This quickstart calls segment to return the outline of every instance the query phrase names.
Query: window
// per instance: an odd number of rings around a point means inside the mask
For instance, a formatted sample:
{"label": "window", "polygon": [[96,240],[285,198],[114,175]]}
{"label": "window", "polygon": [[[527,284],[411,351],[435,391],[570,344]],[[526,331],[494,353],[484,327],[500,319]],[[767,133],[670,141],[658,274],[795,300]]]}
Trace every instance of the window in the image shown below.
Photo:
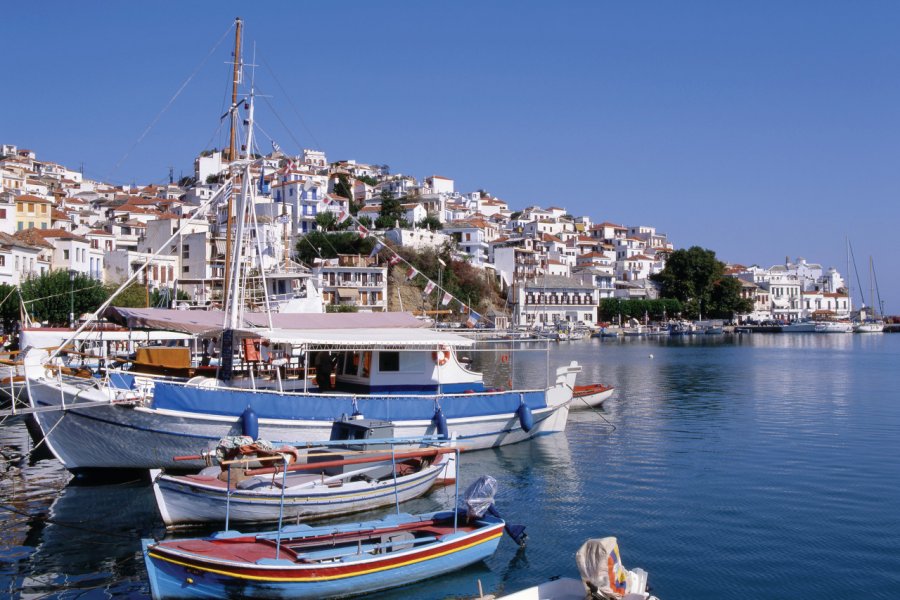
{"label": "window", "polygon": [[48,227],[47,223],[45,222],[41,224],[41,229],[47,229]]}
{"label": "window", "polygon": [[30,213],[34,213],[35,211],[35,207],[34,203],[28,203],[27,206],[27,212]]}
{"label": "window", "polygon": [[64,260],[68,260],[70,257],[70,251],[67,249],[63,251],[64,259]]}
{"label": "window", "polygon": [[189,273],[189,266],[185,265],[184,267],[183,265],[183,273]]}
{"label": "window", "polygon": [[0,267],[5,267],[5,257],[4,255],[0,255]]}
{"label": "window", "polygon": [[19,221],[17,225],[17,229],[20,231],[24,229],[24,223],[25,222]]}
{"label": "window", "polygon": [[185,259],[189,259],[190,257],[190,249],[189,247],[186,243],[182,248],[182,258]]}
{"label": "window", "polygon": [[381,351],[379,354],[379,371],[384,372],[398,372],[400,369],[400,365],[399,352],[387,352]]}
{"label": "window", "polygon": [[7,216],[6,209],[0,209],[0,219],[6,219]]}
{"label": "window", "polygon": [[44,204],[42,204],[41,207],[41,214],[46,214],[47,212],[47,206]]}

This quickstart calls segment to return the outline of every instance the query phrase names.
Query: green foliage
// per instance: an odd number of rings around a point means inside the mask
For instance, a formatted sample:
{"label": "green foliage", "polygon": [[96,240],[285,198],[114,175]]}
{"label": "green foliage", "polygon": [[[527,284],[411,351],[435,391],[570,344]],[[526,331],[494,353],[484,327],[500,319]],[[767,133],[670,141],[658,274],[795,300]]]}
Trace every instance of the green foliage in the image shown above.
{"label": "green foliage", "polygon": [[192,186],[196,183],[196,179],[191,176],[182,176],[177,183],[178,186],[182,188],[188,188]]}
{"label": "green foliage", "polygon": [[[438,249],[428,248],[419,251],[406,247],[396,248],[397,253],[426,277],[436,283],[440,283],[445,290],[462,302],[472,305],[475,310],[480,312],[491,306],[499,297],[499,291],[495,280],[484,271],[472,266],[466,262],[451,259],[451,246],[448,244]],[[435,291],[429,302],[435,302],[443,295],[443,291]],[[416,278],[415,284],[422,288],[427,284],[423,278]],[[439,259],[444,261],[447,267],[441,266]]]}
{"label": "green foliage", "polygon": [[522,216],[523,212],[524,211],[514,211],[510,216],[510,220],[515,220]]}
{"label": "green foliage", "polygon": [[661,296],[668,298],[675,298],[683,303],[683,312],[685,317],[694,319],[700,316],[714,318],[730,318],[737,312],[749,312],[749,310],[735,310],[745,308],[750,304],[740,299],[740,283],[726,281],[732,279],[724,274],[725,264],[716,259],[714,251],[694,246],[685,250],[677,250],[670,255],[662,272],[652,275],[651,279],[659,284]]}
{"label": "green foliage", "polygon": [[[169,288],[162,288],[151,290],[150,297],[150,306],[160,308],[168,308],[171,306],[172,296],[172,290]],[[190,296],[185,291],[178,289],[176,297],[177,300],[190,300]]]}
{"label": "green foliage", "polygon": [[651,320],[659,321],[668,318],[672,318],[682,312],[682,305],[680,301],[673,299],[661,299],[653,300],[635,299],[605,298],[600,300],[599,309],[600,319],[604,321],[616,321],[621,314],[622,320],[632,318],[643,321],[645,315]]}
{"label": "green foliage", "polygon": [[370,186],[374,187],[378,182],[376,178],[369,176],[361,175],[356,177],[356,179]]}
{"label": "green foliage", "polygon": [[346,230],[352,222],[349,218],[341,222],[339,222],[336,215],[330,211],[328,212],[318,213],[315,220],[319,229],[325,231],[339,231]]}
{"label": "green foliage", "polygon": [[399,227],[409,227],[409,223],[405,218],[405,211],[402,207],[402,202],[407,199],[405,197],[395,198],[387,192],[383,192],[381,198],[382,201],[379,216],[375,221],[375,226],[380,229],[385,229],[392,228],[399,223]]}
{"label": "green foliage", "polygon": [[311,232],[300,238],[297,244],[297,257],[302,261],[311,265],[315,259],[320,257],[321,252],[321,258],[336,258],[338,254],[360,254],[369,255],[376,242],[371,238],[362,238],[355,232],[326,232],[318,230]]}
{"label": "green foliage", "polygon": [[333,190],[333,194],[339,196],[346,198],[352,202],[353,198],[353,192],[346,174],[340,173],[338,176],[338,180],[335,184]]}
{"label": "green foliage", "polygon": [[221,179],[220,175],[216,174],[212,174],[207,176],[206,181],[207,184],[219,183]]}
{"label": "green foliage", "polygon": [[72,282],[66,270],[57,270],[30,277],[21,283],[21,293],[32,319],[41,322],[46,322],[51,326],[65,326],[69,324],[69,315],[73,305],[76,319],[82,314],[94,312],[109,296],[110,292],[99,282],[83,274],[77,274]]}
{"label": "green foliage", "polygon": [[435,231],[443,229],[443,225],[440,220],[436,214],[430,212],[427,216],[419,221],[416,225],[420,228],[427,228],[433,231]]}
{"label": "green foliage", "polygon": [[16,324],[20,319],[20,301],[15,286],[4,284],[0,284],[0,315],[0,322],[4,331],[8,333],[12,332]]}
{"label": "green foliage", "polygon": [[345,313],[358,312],[358,306],[352,305],[332,305],[330,304],[326,306],[326,312],[331,313]]}
{"label": "green foliage", "polygon": [[[120,307],[133,308],[148,307],[148,292],[144,284],[134,282],[120,292],[113,300],[112,305]],[[118,287],[118,285],[112,284],[108,285],[110,296]]]}
{"label": "green foliage", "polygon": [[715,318],[729,319],[738,314],[746,314],[753,311],[753,301],[740,296],[742,287],[741,282],[733,277],[726,276],[717,281],[713,286],[710,306],[708,310],[704,307],[704,313],[708,313],[710,317]]}

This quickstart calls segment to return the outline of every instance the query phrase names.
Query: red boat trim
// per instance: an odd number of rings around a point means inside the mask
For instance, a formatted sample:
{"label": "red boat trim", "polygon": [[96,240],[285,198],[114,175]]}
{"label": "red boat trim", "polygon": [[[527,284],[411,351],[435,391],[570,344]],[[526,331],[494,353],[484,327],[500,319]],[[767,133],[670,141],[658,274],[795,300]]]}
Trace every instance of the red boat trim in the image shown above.
{"label": "red boat trim", "polygon": [[[498,524],[484,532],[432,548],[394,558],[373,556],[371,560],[359,561],[355,564],[327,567],[300,564],[288,569],[280,568],[276,571],[258,567],[227,569],[218,569],[207,566],[205,562],[176,553],[180,560],[163,553],[173,552],[159,546],[148,550],[148,556],[187,568],[239,579],[286,582],[310,582],[331,580],[357,576],[401,567],[437,558],[473,547],[493,540],[502,536],[503,524]],[[298,575],[294,573],[298,571],[308,571],[309,575]]]}

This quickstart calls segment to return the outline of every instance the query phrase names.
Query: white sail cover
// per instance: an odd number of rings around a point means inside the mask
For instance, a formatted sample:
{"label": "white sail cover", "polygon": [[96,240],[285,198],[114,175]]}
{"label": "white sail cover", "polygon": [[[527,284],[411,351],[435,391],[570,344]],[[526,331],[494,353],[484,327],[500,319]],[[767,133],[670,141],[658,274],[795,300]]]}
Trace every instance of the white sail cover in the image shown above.
{"label": "white sail cover", "polygon": [[627,590],[628,574],[621,561],[616,537],[606,537],[601,539],[588,539],[576,553],[576,562],[583,581],[597,595],[601,598],[619,599],[623,597]]}

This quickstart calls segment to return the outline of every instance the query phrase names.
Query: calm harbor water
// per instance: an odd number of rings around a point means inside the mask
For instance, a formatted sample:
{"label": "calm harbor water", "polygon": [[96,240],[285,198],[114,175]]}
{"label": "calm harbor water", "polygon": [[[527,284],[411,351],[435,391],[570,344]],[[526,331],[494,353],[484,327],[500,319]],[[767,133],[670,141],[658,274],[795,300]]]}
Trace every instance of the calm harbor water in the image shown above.
{"label": "calm harbor water", "polygon": [[[486,592],[511,592],[557,575],[578,576],[573,554],[585,538],[616,534],[626,566],[641,566],[650,572],[650,583],[661,600],[692,599],[900,597],[900,407],[895,380],[900,361],[900,335],[753,335],[662,340],[595,340],[558,344],[549,353],[554,367],[576,359],[586,368],[581,382],[603,381],[618,388],[601,412],[572,412],[567,432],[512,446],[464,455],[461,476],[463,486],[483,473],[495,476],[500,484],[497,507],[508,520],[528,525],[528,545],[520,550],[506,538],[491,560],[455,574],[375,596],[379,599],[473,597],[480,579]],[[144,483],[75,485],[54,459],[17,458],[31,447],[22,423],[10,420],[0,426],[0,445],[10,461],[0,461],[0,596],[15,598],[149,597],[139,538],[163,533],[150,490]],[[475,362],[498,383],[512,377],[516,384],[542,385],[547,374],[544,352],[516,353],[506,362],[499,351],[475,355]],[[411,513],[451,506],[453,489],[444,489],[402,507]]]}

